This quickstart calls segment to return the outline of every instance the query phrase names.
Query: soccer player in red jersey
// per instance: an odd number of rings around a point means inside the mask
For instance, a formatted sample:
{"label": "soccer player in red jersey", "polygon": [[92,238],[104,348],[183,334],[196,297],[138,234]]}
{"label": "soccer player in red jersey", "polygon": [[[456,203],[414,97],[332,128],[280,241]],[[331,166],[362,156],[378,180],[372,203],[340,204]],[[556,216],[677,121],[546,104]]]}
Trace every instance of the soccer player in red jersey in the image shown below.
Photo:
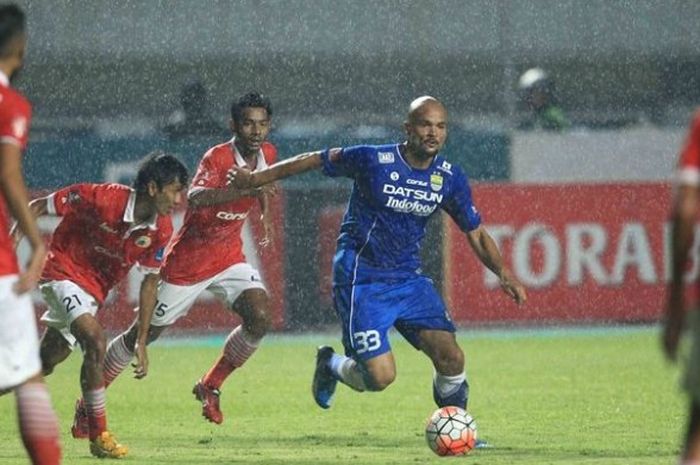
{"label": "soccer player in red jersey", "polygon": [[[224,419],[219,406],[220,387],[233,370],[242,366],[253,353],[270,327],[267,292],[258,271],[246,262],[242,249],[241,229],[250,210],[257,201],[261,202],[265,235],[262,244],[268,243],[272,233],[268,210],[268,191],[261,189],[236,189],[227,185],[227,173],[234,166],[255,170],[262,169],[275,162],[277,149],[265,139],[269,133],[272,110],[270,101],[260,93],[248,93],[232,104],[230,125],[234,136],[230,141],[215,146],[208,150],[200,162],[188,193],[188,205],[183,225],[169,246],[163,264],[154,315],[151,323],[149,341],[155,340],[165,329],[187,313],[201,292],[207,289],[242,318],[243,323],[232,331],[226,340],[222,353],[210,370],[194,385],[193,394],[202,404],[202,415],[210,421],[219,425]],[[105,363],[107,377],[114,379],[128,364],[132,357],[141,322],[137,322],[130,329],[110,342]]]}
{"label": "soccer player in red jersey", "polygon": [[[26,44],[24,14],[16,5],[1,5],[0,10],[0,192],[2,199],[0,203],[0,391],[15,392],[20,432],[24,444],[33,465],[58,465],[62,459],[59,441],[58,424],[41,372],[36,322],[33,308],[28,292],[36,286],[46,254],[46,249],[36,223],[27,206],[28,196],[22,173],[22,152],[26,147],[32,108],[28,101],[10,86],[10,81],[21,68]],[[31,246],[31,255],[25,271],[21,273],[9,232],[9,218],[8,211],[17,221],[18,227],[27,237]]]}
{"label": "soccer player in red jersey", "polygon": [[[44,374],[50,374],[56,365],[67,358],[78,342],[84,355],[80,378],[83,400],[78,407],[86,421],[81,425],[74,425],[72,432],[75,437],[89,436],[91,453],[98,457],[121,458],[128,452],[107,429],[105,402],[104,360],[106,349],[106,339],[102,328],[95,315],[110,290],[125,277],[135,263],[145,275],[140,290],[140,309],[138,319],[145,328],[150,323],[164,249],[172,235],[173,227],[170,215],[183,199],[183,189],[187,182],[187,169],[175,156],[155,151],[141,162],[133,188],[119,184],[78,184],[66,187],[29,203],[34,216],[50,215],[63,217],[52,237],[48,258],[41,275],[40,289],[48,308],[41,319],[48,327],[42,338],[40,351]],[[137,376],[145,376],[149,367],[145,343],[147,332],[137,334]]]}
{"label": "soccer player in red jersey", "polygon": [[684,300],[684,279],[689,252],[694,240],[694,231],[700,206],[700,110],[695,116],[691,124],[685,145],[681,153],[676,182],[676,190],[672,215],[672,269],[667,300],[666,316],[662,336],[662,343],[664,351],[669,360],[676,361],[681,334],[686,326],[691,330],[692,340],[691,352],[687,364],[684,384],[690,399],[686,437],[680,465],[700,465],[700,313],[697,309],[687,312]]}

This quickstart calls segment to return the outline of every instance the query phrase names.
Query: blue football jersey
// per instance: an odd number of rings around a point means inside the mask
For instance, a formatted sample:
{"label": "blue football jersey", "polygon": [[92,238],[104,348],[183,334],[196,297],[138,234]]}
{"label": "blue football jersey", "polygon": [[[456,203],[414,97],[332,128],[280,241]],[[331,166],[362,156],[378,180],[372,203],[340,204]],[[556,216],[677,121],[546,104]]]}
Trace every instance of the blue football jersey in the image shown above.
{"label": "blue football jersey", "polygon": [[339,285],[398,280],[421,273],[419,251],[429,218],[440,209],[445,210],[463,231],[470,231],[477,228],[481,222],[479,213],[473,203],[470,189],[466,175],[459,167],[452,164],[439,155],[434,158],[430,167],[426,169],[417,169],[410,166],[399,150],[399,144],[376,146],[358,146],[343,148],[337,160],[330,162],[328,149],[322,153],[323,173],[330,177],[344,176],[355,180],[341,227],[334,262],[334,284]]}

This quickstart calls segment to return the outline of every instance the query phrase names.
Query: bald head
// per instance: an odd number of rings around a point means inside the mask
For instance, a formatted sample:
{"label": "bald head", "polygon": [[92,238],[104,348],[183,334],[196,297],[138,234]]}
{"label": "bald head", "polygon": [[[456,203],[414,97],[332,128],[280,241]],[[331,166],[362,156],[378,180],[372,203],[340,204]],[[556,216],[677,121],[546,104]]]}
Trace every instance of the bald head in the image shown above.
{"label": "bald head", "polygon": [[411,101],[407,121],[403,124],[407,137],[406,149],[409,161],[415,167],[423,167],[431,162],[443,146],[447,136],[447,112],[443,104],[435,98],[428,96],[423,96]]}
{"label": "bald head", "polygon": [[422,96],[415,99],[409,104],[408,121],[415,121],[416,117],[420,115],[429,109],[433,110],[433,109],[444,112],[446,116],[446,109],[442,103],[437,99],[431,96]]}

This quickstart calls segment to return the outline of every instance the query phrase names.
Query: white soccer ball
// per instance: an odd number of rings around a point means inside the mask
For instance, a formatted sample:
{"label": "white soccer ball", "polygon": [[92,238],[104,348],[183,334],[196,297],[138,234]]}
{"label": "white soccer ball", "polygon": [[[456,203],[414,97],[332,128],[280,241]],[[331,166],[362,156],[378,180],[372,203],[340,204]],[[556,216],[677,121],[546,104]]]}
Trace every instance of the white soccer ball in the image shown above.
{"label": "white soccer ball", "polygon": [[476,424],[472,417],[462,408],[454,406],[448,406],[437,409],[428,420],[425,431],[425,436],[429,446],[437,455],[444,456],[463,455],[468,453],[476,445],[477,437],[477,431]]}

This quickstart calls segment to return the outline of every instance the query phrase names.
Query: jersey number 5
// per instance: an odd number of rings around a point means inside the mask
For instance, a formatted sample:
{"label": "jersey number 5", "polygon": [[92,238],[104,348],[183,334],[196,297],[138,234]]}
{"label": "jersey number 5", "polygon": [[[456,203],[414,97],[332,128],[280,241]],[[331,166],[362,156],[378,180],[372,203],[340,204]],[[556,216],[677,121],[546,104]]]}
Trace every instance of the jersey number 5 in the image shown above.
{"label": "jersey number 5", "polygon": [[156,304],[155,315],[159,317],[163,317],[164,316],[166,311],[167,311],[168,305],[164,303],[157,301]]}

